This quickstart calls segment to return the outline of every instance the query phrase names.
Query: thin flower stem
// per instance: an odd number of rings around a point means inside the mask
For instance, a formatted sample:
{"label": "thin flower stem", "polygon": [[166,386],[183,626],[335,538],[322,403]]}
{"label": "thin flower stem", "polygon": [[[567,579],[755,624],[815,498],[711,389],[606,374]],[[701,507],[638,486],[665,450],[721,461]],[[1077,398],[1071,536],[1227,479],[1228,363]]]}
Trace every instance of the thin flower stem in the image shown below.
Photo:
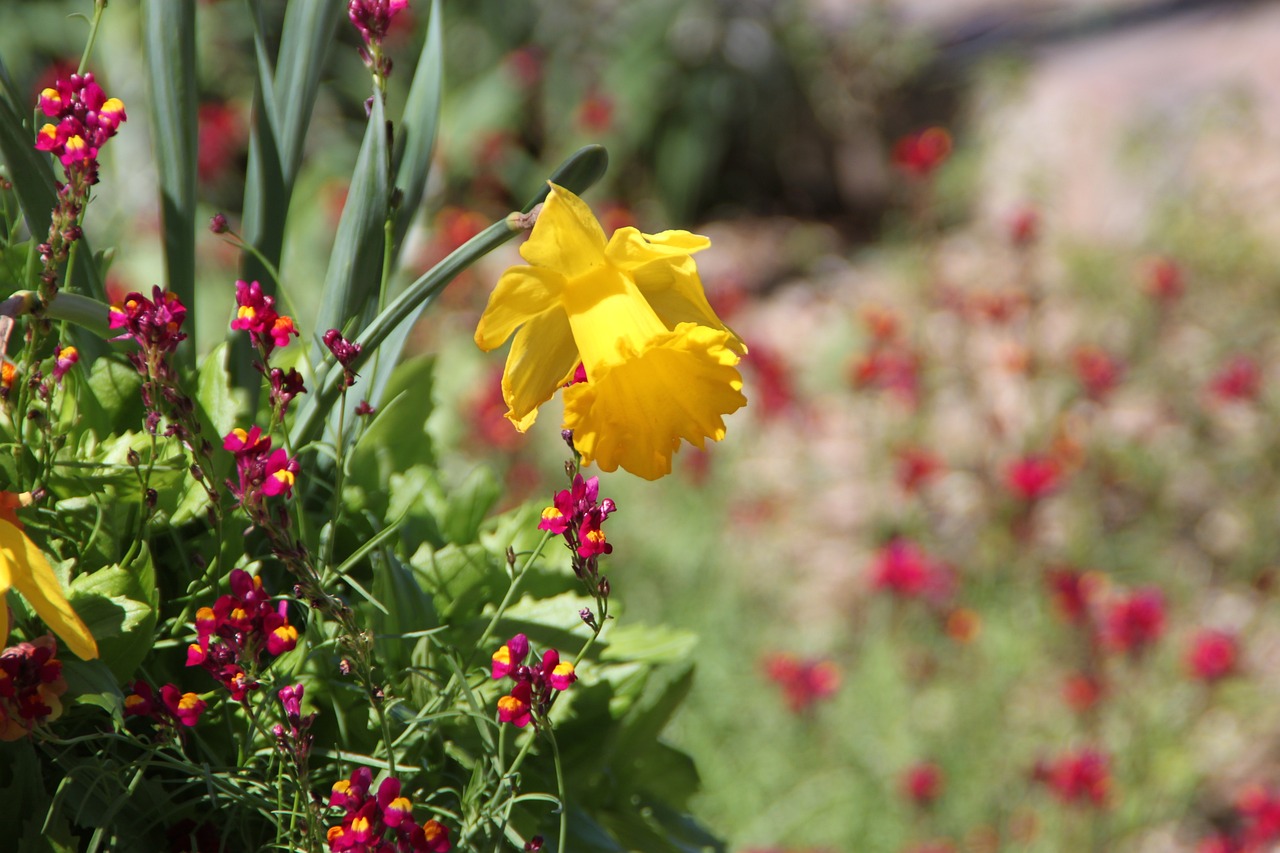
{"label": "thin flower stem", "polygon": [[548,726],[546,730],[546,734],[552,748],[553,760],[557,782],[558,797],[560,801],[559,828],[557,849],[558,853],[565,853],[567,841],[567,804],[565,780],[558,745],[552,729]]}
{"label": "thin flower stem", "polygon": [[95,45],[101,19],[107,5],[107,0],[95,0],[94,7],[94,13],[90,23],[90,32],[77,71],[82,76],[85,72]]}

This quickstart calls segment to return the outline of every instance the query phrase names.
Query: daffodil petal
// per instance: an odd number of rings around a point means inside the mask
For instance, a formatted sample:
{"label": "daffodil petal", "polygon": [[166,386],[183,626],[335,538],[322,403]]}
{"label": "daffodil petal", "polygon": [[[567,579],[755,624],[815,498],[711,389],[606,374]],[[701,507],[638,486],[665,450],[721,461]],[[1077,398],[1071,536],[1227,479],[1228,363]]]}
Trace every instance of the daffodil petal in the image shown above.
{"label": "daffodil petal", "polygon": [[521,255],[533,265],[557,272],[570,279],[604,263],[605,236],[602,228],[587,204],[570,191],[553,184],[550,192],[540,211],[529,239],[520,249]]}
{"label": "daffodil petal", "polygon": [[692,259],[685,258],[653,262],[635,270],[632,274],[638,288],[662,322],[670,330],[683,323],[695,323],[728,332],[731,337],[730,348],[740,356],[746,354],[747,348],[739,336],[723,323],[707,301],[700,278]]}
{"label": "daffodil petal", "polygon": [[671,455],[678,450],[682,438],[702,449],[706,439],[719,440],[725,435],[723,417],[746,404],[730,333],[694,324],[682,324],[674,330],[654,338],[645,349],[615,364],[604,365],[588,381],[565,388],[565,426],[574,431],[574,443],[584,460],[610,472],[620,467],[651,481],[671,472]]}
{"label": "daffodil petal", "polygon": [[678,260],[710,247],[711,241],[707,237],[680,230],[670,230],[654,234],[644,234],[634,227],[628,226],[616,230],[607,243],[605,254],[613,265],[624,270],[631,270],[657,260]]}
{"label": "daffodil petal", "polygon": [[482,350],[491,351],[506,341],[519,326],[532,320],[557,304],[565,283],[564,277],[555,272],[528,266],[515,266],[504,272],[493,291],[475,332],[475,341]]}
{"label": "daffodil petal", "polygon": [[562,310],[556,309],[539,315],[528,322],[516,333],[507,361],[502,382],[503,396],[509,408],[506,417],[523,433],[535,422],[538,407],[549,400],[559,388],[569,381],[579,362],[578,350],[571,333],[567,318]]}
{"label": "daffodil petal", "polygon": [[0,561],[7,569],[12,586],[20,592],[38,615],[72,652],[85,661],[98,657],[97,645],[87,627],[75,612],[66,598],[55,574],[43,554],[25,534],[7,521],[0,520]]}

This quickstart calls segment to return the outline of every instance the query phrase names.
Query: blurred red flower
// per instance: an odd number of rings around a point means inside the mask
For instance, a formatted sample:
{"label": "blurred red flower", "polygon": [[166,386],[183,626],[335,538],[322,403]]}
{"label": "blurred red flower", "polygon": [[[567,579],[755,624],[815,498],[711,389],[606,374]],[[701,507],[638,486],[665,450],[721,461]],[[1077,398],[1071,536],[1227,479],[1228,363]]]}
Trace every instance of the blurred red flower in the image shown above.
{"label": "blurred red flower", "polygon": [[1059,488],[1063,474],[1061,465],[1058,460],[1045,454],[1036,454],[1032,453],[1015,460],[1006,466],[1004,479],[1007,489],[1017,498],[1026,502],[1033,502],[1049,496]]}
{"label": "blurred red flower", "polygon": [[1146,587],[1137,590],[1112,602],[1107,612],[1104,637],[1108,647],[1115,651],[1137,654],[1158,640],[1163,633],[1165,626],[1165,601],[1161,591],[1153,587]]}
{"label": "blurred red flower", "polygon": [[1095,749],[1084,749],[1077,752],[1065,752],[1051,762],[1038,762],[1034,772],[1034,778],[1046,785],[1061,802],[1072,804],[1082,804],[1098,807],[1106,805],[1110,794],[1111,780],[1109,768],[1110,760],[1107,754]]}
{"label": "blurred red flower", "polygon": [[1235,672],[1239,653],[1238,642],[1234,634],[1212,629],[1201,629],[1191,639],[1187,648],[1185,660],[1188,671],[1192,678],[1208,682],[1214,682],[1231,675]]}
{"label": "blurred red flower", "polygon": [[1261,388],[1261,370],[1256,360],[1249,356],[1241,354],[1233,357],[1211,378],[1208,391],[1216,398],[1225,402],[1251,402],[1258,398]]}
{"label": "blurred red flower", "polygon": [[946,129],[939,127],[930,127],[900,138],[894,145],[892,159],[895,166],[903,172],[913,177],[927,177],[946,161],[951,151],[952,145],[951,137]]}
{"label": "blurred red flower", "polygon": [[907,494],[915,494],[929,481],[942,472],[944,465],[939,456],[924,448],[909,446],[899,449],[896,453],[896,478],[899,485]]}
{"label": "blurred red flower", "polygon": [[922,762],[912,766],[906,770],[901,779],[901,788],[904,795],[915,805],[923,808],[932,805],[943,792],[945,785],[944,777],[940,768],[932,762]]}
{"label": "blurred red flower", "polygon": [[840,685],[840,672],[832,661],[819,659],[800,659],[793,655],[785,653],[775,653],[764,657],[763,666],[766,676],[781,688],[789,710],[794,713],[806,713],[817,701],[832,697]]}
{"label": "blurred red flower", "polygon": [[1165,257],[1156,257],[1147,260],[1145,264],[1143,290],[1147,295],[1161,303],[1172,303],[1181,297],[1185,290],[1183,271],[1172,259]]}
{"label": "blurred red flower", "polygon": [[1123,374],[1123,366],[1119,359],[1114,357],[1100,347],[1084,344],[1073,351],[1072,358],[1075,373],[1085,393],[1091,400],[1102,401],[1118,385]]}

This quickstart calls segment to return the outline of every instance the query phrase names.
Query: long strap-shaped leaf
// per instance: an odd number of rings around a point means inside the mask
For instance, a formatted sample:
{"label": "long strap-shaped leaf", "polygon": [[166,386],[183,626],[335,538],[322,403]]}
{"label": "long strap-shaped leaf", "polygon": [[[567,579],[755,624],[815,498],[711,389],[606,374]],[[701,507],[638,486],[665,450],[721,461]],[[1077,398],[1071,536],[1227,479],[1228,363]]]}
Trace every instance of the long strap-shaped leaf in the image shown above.
{"label": "long strap-shaped leaf", "polygon": [[330,328],[350,328],[352,318],[362,322],[367,307],[376,305],[383,265],[384,229],[388,209],[390,164],[386,120],[381,98],[374,96],[369,119],[335,236],[315,324],[316,338],[312,353],[312,362],[318,365],[323,359],[324,347],[317,335]]}
{"label": "long strap-shaped leaf", "polygon": [[[443,83],[443,20],[439,0],[434,0],[426,37],[397,133],[392,168],[396,175],[396,188],[400,195],[399,205],[394,214],[392,258],[398,257],[406,233],[417,213],[425,192],[437,130]],[[381,345],[376,358],[364,376],[363,397],[380,401],[417,317],[399,325]],[[329,420],[335,422],[338,414],[335,410]],[[357,401],[353,400],[349,404],[354,407]],[[425,304],[418,309],[419,315]]]}
{"label": "long strap-shaped leaf", "polygon": [[[153,149],[156,157],[163,221],[167,287],[187,305],[194,305],[196,219],[196,136],[197,132],[196,81],[195,0],[145,0],[143,7],[143,45],[150,91],[150,110]],[[202,348],[196,340],[193,345],[179,349],[183,358],[192,362],[194,352]]]}
{"label": "long strap-shaped leaf", "polygon": [[[453,252],[413,283],[356,336],[363,349],[353,367],[358,369],[404,324],[412,325],[421,312],[455,277],[478,259],[508,240],[523,229],[509,217],[493,224]],[[313,392],[308,395],[300,408],[291,433],[292,446],[300,447],[319,438],[324,427],[326,413],[334,406],[342,387],[342,370],[331,368],[322,374],[318,372]],[[578,150],[554,172],[550,181],[581,195],[604,174],[608,159],[605,149],[597,144]],[[544,186],[523,209],[527,213],[544,200],[550,188]]]}
{"label": "long strap-shaped leaf", "polygon": [[396,186],[402,195],[396,214],[394,237],[397,252],[409,227],[417,213],[423,197],[436,139],[443,84],[443,24],[440,0],[433,0],[430,11],[430,21],[396,137],[393,167],[396,173]]}
{"label": "long strap-shaped leaf", "polygon": [[[249,150],[241,236],[275,267],[279,268],[287,214],[321,78],[321,72],[341,16],[342,0],[295,0],[287,5],[278,57],[274,70],[269,66],[258,0],[250,0],[258,67],[255,83],[255,109],[250,131]],[[260,379],[250,366],[252,354],[248,347],[234,348],[230,368],[237,385],[246,389],[255,387]],[[248,252],[242,257],[241,276],[247,280],[259,280],[267,290],[273,289],[266,268]]]}

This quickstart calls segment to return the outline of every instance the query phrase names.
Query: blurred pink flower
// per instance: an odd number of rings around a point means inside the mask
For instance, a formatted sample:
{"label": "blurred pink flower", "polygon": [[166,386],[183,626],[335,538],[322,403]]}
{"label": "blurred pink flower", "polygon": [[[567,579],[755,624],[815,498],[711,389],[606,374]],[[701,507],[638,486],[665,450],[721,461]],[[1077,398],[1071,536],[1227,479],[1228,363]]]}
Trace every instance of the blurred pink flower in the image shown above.
{"label": "blurred pink flower", "polygon": [[1239,653],[1238,642],[1234,634],[1212,629],[1201,629],[1191,639],[1186,650],[1185,663],[1188,671],[1192,678],[1207,682],[1215,682],[1233,674],[1236,669]]}

